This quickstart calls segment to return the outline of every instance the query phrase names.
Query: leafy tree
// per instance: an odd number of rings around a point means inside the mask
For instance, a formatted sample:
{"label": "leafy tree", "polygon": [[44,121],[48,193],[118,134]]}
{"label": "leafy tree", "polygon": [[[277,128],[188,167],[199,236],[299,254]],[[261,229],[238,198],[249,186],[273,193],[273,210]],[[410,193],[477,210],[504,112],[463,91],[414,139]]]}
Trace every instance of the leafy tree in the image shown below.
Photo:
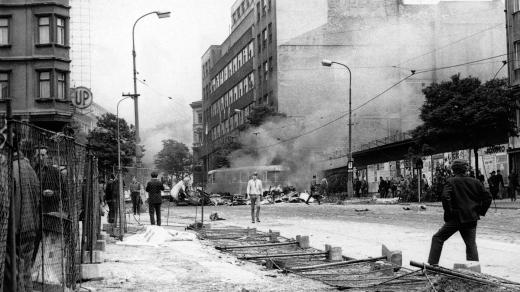
{"label": "leafy tree", "polygon": [[[109,173],[116,169],[118,164],[117,145],[117,118],[113,113],[108,113],[101,116],[98,120],[96,128],[89,133],[87,139],[94,152],[98,159],[98,168],[104,173]],[[121,158],[121,166],[127,166],[131,164],[135,155],[135,129],[127,123],[124,119],[119,118],[120,134]]]}
{"label": "leafy tree", "polygon": [[286,117],[286,114],[276,112],[273,108],[266,105],[258,105],[253,107],[248,117],[246,122],[238,127],[238,131],[244,131],[252,127],[258,127],[267,121],[271,119],[282,119]]}
{"label": "leafy tree", "polygon": [[158,169],[167,173],[176,174],[187,172],[187,168],[191,166],[192,162],[192,156],[188,148],[185,144],[171,139],[162,140],[163,146],[162,150],[155,156],[155,164]]}
{"label": "leafy tree", "polygon": [[478,167],[478,148],[507,141],[509,135],[516,135],[516,129],[514,118],[516,106],[514,100],[507,90],[507,81],[503,79],[491,80],[483,84],[475,77],[460,78],[460,74],[452,76],[450,80],[439,83],[433,83],[423,90],[426,99],[421,109],[420,117],[423,123],[414,130],[412,134],[416,141],[415,152],[426,155],[436,152],[469,148],[474,150],[475,162]]}

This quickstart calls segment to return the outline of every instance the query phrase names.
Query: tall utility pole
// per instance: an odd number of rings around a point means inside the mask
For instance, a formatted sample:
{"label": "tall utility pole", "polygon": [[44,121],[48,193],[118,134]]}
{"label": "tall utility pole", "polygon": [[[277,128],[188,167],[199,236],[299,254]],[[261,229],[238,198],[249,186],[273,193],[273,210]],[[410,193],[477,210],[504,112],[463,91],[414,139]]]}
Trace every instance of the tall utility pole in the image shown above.
{"label": "tall utility pole", "polygon": [[351,99],[352,95],[351,91],[352,85],[352,74],[350,68],[345,64],[329,60],[324,59],[322,62],[322,66],[330,67],[334,64],[340,65],[347,69],[349,76],[348,102],[349,107],[348,110],[349,115],[348,122],[348,161],[347,166],[348,170],[347,179],[347,194],[349,198],[353,198],[353,180],[354,172],[353,167],[352,144],[352,112]]}
{"label": "tall utility pole", "polygon": [[132,30],[132,46],[133,68],[133,80],[134,92],[133,94],[134,98],[135,130],[135,139],[136,143],[135,147],[136,155],[136,178],[137,176],[137,169],[141,164],[141,156],[140,158],[141,151],[140,144],[139,125],[138,102],[137,83],[136,57],[135,42],[135,28],[138,21],[147,16],[152,14],[156,14],[160,18],[166,18],[170,17],[170,12],[153,11],[145,14],[140,17],[134,22]]}

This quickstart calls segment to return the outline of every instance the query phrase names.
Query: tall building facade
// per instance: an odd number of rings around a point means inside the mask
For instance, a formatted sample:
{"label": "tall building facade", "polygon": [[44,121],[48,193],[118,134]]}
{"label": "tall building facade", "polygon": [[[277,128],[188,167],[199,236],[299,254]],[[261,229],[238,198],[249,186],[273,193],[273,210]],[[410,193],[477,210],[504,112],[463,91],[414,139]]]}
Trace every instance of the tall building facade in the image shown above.
{"label": "tall building facade", "polygon": [[[520,1],[514,0],[505,0],[505,7],[506,22],[507,42],[508,64],[508,79],[511,93],[517,101],[517,105],[520,105],[520,12]],[[520,137],[510,137],[508,145],[509,162],[510,170],[520,174]],[[520,130],[520,110],[516,109],[516,125]]]}
{"label": "tall building facade", "polygon": [[[429,5],[410,5],[398,0],[310,0],[306,1],[284,0],[242,0],[233,4],[231,33],[221,45],[211,46],[202,58],[204,129],[206,133],[203,154],[208,169],[215,169],[214,155],[222,145],[237,135],[236,128],[243,123],[254,105],[267,105],[279,112],[286,114],[300,124],[303,132],[316,128],[347,113],[349,76],[343,67],[321,67],[322,58],[347,64],[352,71],[353,141],[354,149],[371,141],[408,131],[419,124],[419,110],[424,100],[421,90],[432,82],[444,80],[455,74],[478,76],[485,82],[497,72],[499,78],[505,74],[499,71],[504,57],[503,7],[500,0],[491,1],[445,2]],[[322,131],[312,132],[316,139],[309,138],[307,144],[302,143],[301,149],[337,150],[338,146],[344,147],[347,139],[347,120],[345,116]],[[372,98],[403,78],[407,78],[374,102],[369,102]],[[478,60],[489,58],[486,62]]]}
{"label": "tall building facade", "polygon": [[0,6],[0,113],[5,113],[6,107],[6,100],[11,100],[13,114],[16,118],[27,121],[48,129],[60,131],[71,121],[73,112],[69,96],[70,83],[69,79],[70,71],[69,66],[70,62],[69,13],[70,8],[68,0],[41,1],[35,0],[1,0]]}
{"label": "tall building facade", "polygon": [[202,101],[204,129],[204,144],[201,150],[201,159],[204,159],[205,170],[215,168],[214,154],[224,144],[235,137],[237,127],[244,123],[255,105],[267,105],[278,110],[277,87],[277,66],[278,60],[277,51],[280,41],[300,34],[326,22],[326,0],[301,1],[291,0],[237,0],[231,8],[231,32],[227,39],[220,45],[212,45],[202,57],[202,87],[203,97]]}

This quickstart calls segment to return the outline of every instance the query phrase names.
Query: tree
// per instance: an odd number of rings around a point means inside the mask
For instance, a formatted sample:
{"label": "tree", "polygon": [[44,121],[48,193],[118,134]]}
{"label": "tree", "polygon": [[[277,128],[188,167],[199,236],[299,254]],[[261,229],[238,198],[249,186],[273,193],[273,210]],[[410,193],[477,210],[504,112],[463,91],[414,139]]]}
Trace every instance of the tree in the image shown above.
{"label": "tree", "polygon": [[162,140],[163,146],[162,150],[155,156],[155,164],[158,169],[167,173],[177,174],[187,172],[187,168],[191,166],[192,162],[192,156],[188,148],[185,144],[171,139]]}
{"label": "tree", "polygon": [[509,135],[516,135],[516,127],[514,120],[516,106],[513,98],[508,92],[506,79],[494,79],[482,84],[478,78],[472,77],[460,78],[460,74],[452,76],[450,80],[439,83],[433,83],[423,90],[426,99],[421,109],[420,118],[424,122],[411,133],[416,141],[415,152],[425,155],[443,151],[463,149],[474,149],[475,163],[478,168],[478,149],[485,146],[506,142]]}
{"label": "tree", "polygon": [[[90,132],[87,139],[95,154],[98,159],[98,168],[104,173],[110,173],[115,169],[117,169],[118,162],[117,147],[117,118],[114,114],[106,113],[99,118],[95,129]],[[119,118],[120,134],[121,158],[121,166],[127,166],[131,164],[135,155],[135,129],[127,123],[124,119]]]}

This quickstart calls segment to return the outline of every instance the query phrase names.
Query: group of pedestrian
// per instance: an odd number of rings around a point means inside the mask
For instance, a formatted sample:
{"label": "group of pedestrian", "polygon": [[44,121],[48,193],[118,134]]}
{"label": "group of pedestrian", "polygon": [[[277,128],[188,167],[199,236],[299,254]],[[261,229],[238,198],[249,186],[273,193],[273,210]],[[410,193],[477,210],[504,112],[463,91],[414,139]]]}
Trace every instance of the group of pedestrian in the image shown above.
{"label": "group of pedestrian", "polygon": [[311,198],[313,198],[317,201],[320,206],[321,203],[321,199],[325,197],[327,194],[328,186],[328,182],[326,178],[322,178],[320,182],[318,183],[316,176],[317,175],[313,175],[313,177],[311,181],[310,189],[310,193],[305,203],[308,205]]}
{"label": "group of pedestrian", "polygon": [[354,180],[353,185],[356,198],[357,197],[365,196],[368,195],[368,182],[363,178],[359,179],[359,177],[356,177]]}

